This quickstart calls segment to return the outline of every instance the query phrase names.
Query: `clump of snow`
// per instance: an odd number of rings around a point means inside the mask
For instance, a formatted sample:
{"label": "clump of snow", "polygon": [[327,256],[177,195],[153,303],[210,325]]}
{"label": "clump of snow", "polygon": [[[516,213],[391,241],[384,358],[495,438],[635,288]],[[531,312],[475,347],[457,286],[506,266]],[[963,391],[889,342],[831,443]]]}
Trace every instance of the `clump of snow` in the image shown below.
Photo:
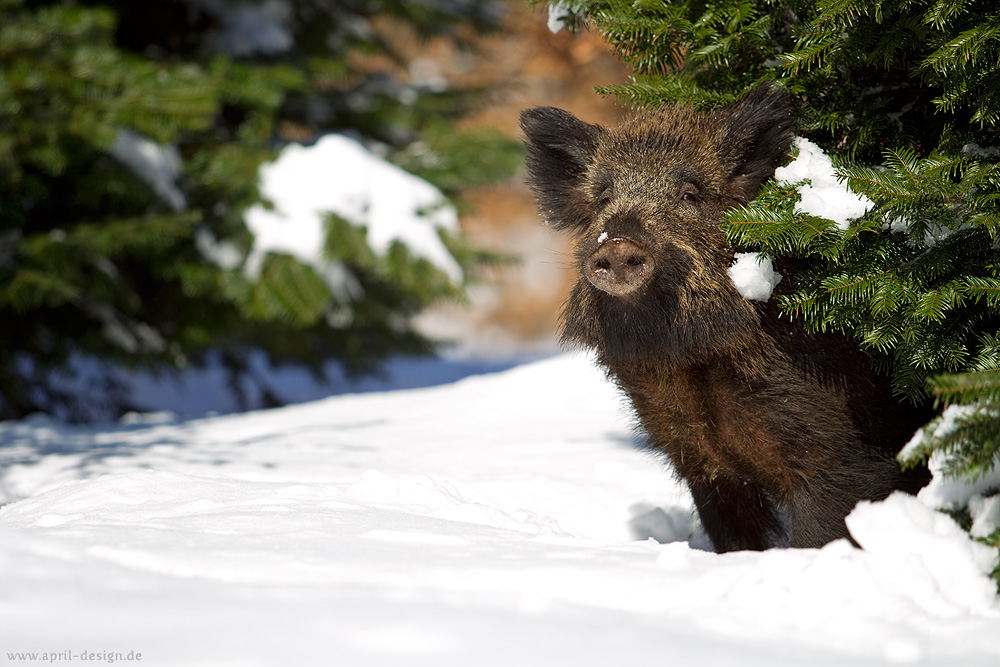
{"label": "clump of snow", "polygon": [[[327,134],[311,146],[292,144],[284,148],[276,160],[260,168],[262,194],[273,203],[273,210],[258,205],[248,211],[244,219],[256,239],[244,266],[248,274],[255,277],[267,252],[287,253],[316,268],[335,283],[346,279],[343,271],[331,275],[330,264],[322,256],[325,241],[324,220],[330,212],[367,229],[367,239],[374,252],[385,255],[394,241],[403,242],[413,255],[427,259],[457,283],[462,280],[462,270],[438,235],[438,229],[455,230],[458,225],[457,213],[437,188],[374,154],[359,142],[339,134]],[[344,285],[331,285],[335,290],[344,289]]]}
{"label": "clump of snow", "polygon": [[[970,532],[973,537],[987,537],[1000,527],[1000,461],[984,475],[972,480],[948,478],[944,472],[949,463],[949,453],[938,450],[929,457],[928,467],[932,474],[932,481],[920,491],[917,497],[926,507],[937,510],[954,510],[967,509],[973,521]],[[943,437],[956,428],[960,419],[975,412],[980,408],[966,405],[950,405],[943,412],[932,433],[933,437]],[[922,428],[911,439],[899,454],[900,461],[913,457],[923,445],[927,436]]]}
{"label": "clump of snow", "polygon": [[[949,405],[941,414],[939,420],[932,433],[932,437],[941,438],[947,435],[955,429],[958,422],[961,418],[973,414],[978,409],[974,406],[956,405]],[[917,431],[901,450],[897,457],[902,461],[913,457],[924,444],[926,437],[924,429]]]}
{"label": "clump of snow", "polygon": [[127,167],[139,178],[145,182],[175,211],[183,210],[186,206],[186,198],[176,183],[181,173],[182,163],[178,150],[173,146],[163,146],[131,130],[122,130],[109,150],[110,154]]}
{"label": "clump of snow", "polygon": [[799,137],[793,142],[799,151],[796,158],[786,166],[777,168],[774,176],[780,181],[799,184],[796,188],[800,196],[799,209],[805,213],[833,220],[841,230],[847,230],[850,220],[861,217],[873,204],[870,200],[849,190],[846,184],[838,181],[832,161],[817,145],[806,139]]}
{"label": "clump of snow", "polygon": [[550,31],[554,34],[560,32],[565,25],[566,19],[568,19],[571,13],[567,2],[561,0],[549,3],[547,25]]}
{"label": "clump of snow", "polygon": [[969,499],[968,509],[973,522],[969,533],[974,537],[987,537],[1000,528],[1000,491],[994,495],[987,497],[976,494]]}
{"label": "clump of snow", "polygon": [[840,539],[821,549],[786,549],[718,555],[692,547],[692,504],[687,490],[633,439],[623,396],[587,358],[567,355],[449,385],[417,390],[343,396],[270,411],[178,422],[160,415],[109,426],[72,426],[42,417],[0,424],[0,555],[3,589],[0,620],[9,663],[36,664],[28,653],[61,650],[141,651],[144,664],[197,665],[346,664],[370,667],[484,665],[605,667],[610,664],[642,664],[665,654],[678,664],[737,664],[748,667],[874,667],[897,663],[991,667],[1000,664],[1000,606],[984,573],[991,556],[947,519],[904,495],[858,506],[848,523],[863,551]]}
{"label": "clump of snow", "polygon": [[[968,507],[973,497],[987,494],[1000,488],[1000,465],[995,465],[991,471],[976,480],[957,480],[945,476],[944,472],[950,459],[944,451],[936,451],[929,457],[928,467],[933,476],[931,482],[919,492],[918,497],[928,507],[936,509],[953,510]],[[942,437],[954,429],[959,419],[976,411],[977,406],[950,405],[943,412],[940,419],[933,432],[933,437]],[[924,443],[926,436],[923,429],[916,432],[897,457],[901,460],[911,459]]]}
{"label": "clump of snow", "polygon": [[771,259],[758,253],[749,252],[747,253],[736,253],[733,264],[729,267],[728,272],[736,288],[744,298],[749,300],[768,301],[774,289],[783,277],[774,270]]}
{"label": "clump of snow", "polygon": [[982,147],[975,143],[970,143],[963,146],[962,151],[963,155],[970,157],[977,157],[990,159],[994,159],[1000,156],[1000,147]]}
{"label": "clump of snow", "polygon": [[990,472],[975,480],[958,480],[945,477],[943,470],[947,467],[948,457],[944,452],[937,451],[932,454],[928,462],[928,466],[933,475],[932,481],[920,491],[918,497],[930,507],[949,510],[962,508],[967,506],[973,496],[985,494],[1000,487],[1000,465],[995,465]]}
{"label": "clump of snow", "polygon": [[228,240],[219,241],[209,228],[203,226],[196,229],[194,238],[196,247],[204,258],[221,268],[229,270],[239,267],[243,260],[243,254],[235,244]]}

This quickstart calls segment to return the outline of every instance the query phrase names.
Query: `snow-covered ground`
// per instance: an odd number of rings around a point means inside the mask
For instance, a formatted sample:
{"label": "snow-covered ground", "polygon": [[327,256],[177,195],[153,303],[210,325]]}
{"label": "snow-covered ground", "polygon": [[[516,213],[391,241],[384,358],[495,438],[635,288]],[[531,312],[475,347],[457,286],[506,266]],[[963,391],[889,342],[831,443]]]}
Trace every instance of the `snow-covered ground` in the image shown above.
{"label": "snow-covered ground", "polygon": [[1000,665],[1000,605],[985,574],[995,555],[969,541],[951,520],[907,496],[857,508],[849,524],[863,551],[841,541],[820,549],[718,555],[701,550],[689,499],[664,466],[636,444],[624,400],[585,357],[566,355],[430,388],[341,396],[276,410],[180,422],[165,415],[134,416],[110,427],[74,427],[43,418],[0,424],[0,620],[0,648],[8,664],[140,662],[144,665],[528,666],[689,665],[931,665],[972,667]]}

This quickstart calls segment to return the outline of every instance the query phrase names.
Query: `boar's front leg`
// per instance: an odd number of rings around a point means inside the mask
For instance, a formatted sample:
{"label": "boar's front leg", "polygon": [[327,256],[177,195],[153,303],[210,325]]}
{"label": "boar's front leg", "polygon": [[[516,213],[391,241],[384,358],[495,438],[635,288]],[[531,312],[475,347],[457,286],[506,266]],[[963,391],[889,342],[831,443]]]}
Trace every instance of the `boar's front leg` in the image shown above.
{"label": "boar's front leg", "polygon": [[775,547],[789,547],[791,541],[790,526],[787,518],[776,502],[755,484],[726,477],[718,476],[708,482],[691,482],[690,489],[702,524],[716,551],[721,552],[744,550],[764,550]]}

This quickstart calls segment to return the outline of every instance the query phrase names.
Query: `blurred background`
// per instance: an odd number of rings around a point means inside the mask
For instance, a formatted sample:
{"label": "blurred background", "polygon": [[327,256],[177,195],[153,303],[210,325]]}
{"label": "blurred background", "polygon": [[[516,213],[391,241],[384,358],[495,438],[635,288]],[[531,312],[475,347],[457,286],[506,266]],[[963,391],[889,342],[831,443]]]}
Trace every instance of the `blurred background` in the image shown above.
{"label": "blurred background", "polygon": [[537,105],[561,106],[592,122],[611,123],[621,110],[592,92],[595,85],[625,82],[626,70],[596,34],[563,30],[547,6],[520,0],[156,0],[52,1],[0,0],[0,420],[42,412],[75,422],[116,418],[129,411],[173,410],[185,416],[278,405],[336,392],[425,385],[555,352],[558,309],[570,281],[566,240],[544,228],[523,182],[523,158],[517,123],[520,110]]}
{"label": "blurred background", "polygon": [[[567,238],[546,229],[533,205],[532,196],[524,184],[523,168],[520,164],[514,174],[500,182],[469,190],[462,194],[470,206],[462,220],[462,227],[477,246],[494,249],[517,262],[492,272],[485,284],[470,289],[471,307],[444,304],[431,309],[419,322],[430,332],[459,341],[461,346],[473,353],[487,355],[554,349],[559,307],[576,275],[565,266],[569,260]],[[461,74],[462,58],[452,50],[432,51],[439,71],[458,86],[483,87],[492,91],[488,100],[459,123],[463,127],[490,128],[519,139],[518,116],[523,109],[543,105],[562,107],[593,123],[612,124],[623,110],[593,91],[595,85],[625,82],[627,70],[618,58],[611,54],[599,34],[584,31],[575,34],[563,28],[554,34],[547,25],[547,6],[532,7],[516,0],[504,0],[505,33],[483,37],[475,66]]]}

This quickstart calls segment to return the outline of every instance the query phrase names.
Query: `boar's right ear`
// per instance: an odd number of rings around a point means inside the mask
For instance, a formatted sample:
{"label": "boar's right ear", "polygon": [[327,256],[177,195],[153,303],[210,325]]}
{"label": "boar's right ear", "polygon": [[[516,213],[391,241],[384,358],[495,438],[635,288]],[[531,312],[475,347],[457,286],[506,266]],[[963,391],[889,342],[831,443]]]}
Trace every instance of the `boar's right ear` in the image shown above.
{"label": "boar's right ear", "polygon": [[733,167],[730,178],[731,194],[742,203],[747,203],[755,197],[762,183],[773,175],[774,171],[786,154],[794,137],[793,129],[796,108],[791,94],[785,89],[765,83],[757,86],[739,101],[716,112],[714,117],[722,126],[721,144]]}
{"label": "boar's right ear", "polygon": [[521,112],[520,123],[526,139],[528,183],[535,193],[540,211],[554,228],[563,229],[585,225],[589,221],[587,199],[580,188],[589,163],[593,155],[598,138],[605,131],[602,127],[584,122],[564,110],[548,107],[538,107]]}

